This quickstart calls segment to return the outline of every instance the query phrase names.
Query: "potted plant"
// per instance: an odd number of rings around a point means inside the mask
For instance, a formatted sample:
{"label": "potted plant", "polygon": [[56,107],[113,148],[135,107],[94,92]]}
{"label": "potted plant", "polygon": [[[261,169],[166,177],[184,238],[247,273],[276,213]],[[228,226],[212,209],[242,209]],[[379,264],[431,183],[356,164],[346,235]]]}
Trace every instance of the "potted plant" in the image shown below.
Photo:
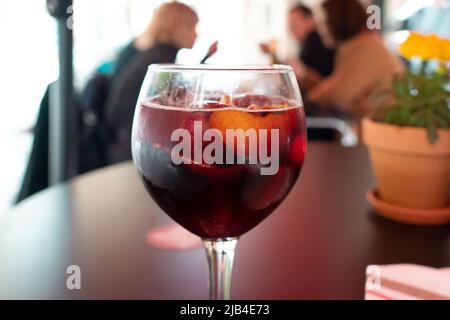
{"label": "potted plant", "polygon": [[408,70],[394,79],[388,91],[383,93],[383,98],[370,115],[363,120],[363,140],[368,147],[373,169],[378,185],[376,193],[368,196],[373,205],[374,199],[384,202],[385,206],[374,207],[394,219],[406,222],[436,224],[450,221],[449,205],[450,173],[450,79],[447,61],[450,61],[450,40],[441,39],[434,35],[426,36],[413,32],[400,47],[400,54],[410,61]]}

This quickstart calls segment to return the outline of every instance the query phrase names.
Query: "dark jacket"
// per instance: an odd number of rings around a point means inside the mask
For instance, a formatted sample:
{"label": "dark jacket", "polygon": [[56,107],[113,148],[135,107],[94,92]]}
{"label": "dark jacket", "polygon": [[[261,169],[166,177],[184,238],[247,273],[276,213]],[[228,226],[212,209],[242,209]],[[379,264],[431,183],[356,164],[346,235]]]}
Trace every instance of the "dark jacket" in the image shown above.
{"label": "dark jacket", "polygon": [[119,54],[115,62],[114,67],[114,71],[111,76],[111,83],[114,85],[119,80],[121,76],[127,69],[133,61],[135,61],[141,52],[135,46],[133,41],[132,41],[122,49]]}
{"label": "dark jacket", "polygon": [[108,165],[107,149],[112,135],[107,125],[104,117],[107,99],[111,90],[120,79],[122,75],[128,68],[131,63],[136,60],[140,52],[134,45],[134,41],[132,41],[121,50],[115,62],[112,63],[113,67],[112,73],[107,66],[105,73],[104,67],[109,65],[107,63],[98,68],[94,74],[89,80],[80,95],[81,109],[80,150],[80,173],[86,172]]}
{"label": "dark jacket", "polygon": [[48,174],[49,176],[48,163],[49,135],[49,105],[50,87],[56,85],[52,82],[47,88],[40,104],[37,120],[34,129],[34,137],[30,155],[23,181],[16,200],[17,203],[34,194],[48,187]]}
{"label": "dark jacket", "polygon": [[334,65],[335,51],[327,48],[323,43],[321,38],[317,31],[312,31],[306,38],[303,44],[303,47],[300,54],[300,59],[304,64],[318,72],[318,73],[324,77],[331,75]]}
{"label": "dark jacket", "polygon": [[108,147],[108,159],[110,164],[132,159],[131,158],[131,131],[134,112],[141,86],[147,72],[148,66],[155,63],[174,63],[179,49],[171,45],[157,44],[151,48],[139,54],[139,55],[119,77],[111,89],[106,105],[105,115],[107,124],[113,133],[113,140]]}

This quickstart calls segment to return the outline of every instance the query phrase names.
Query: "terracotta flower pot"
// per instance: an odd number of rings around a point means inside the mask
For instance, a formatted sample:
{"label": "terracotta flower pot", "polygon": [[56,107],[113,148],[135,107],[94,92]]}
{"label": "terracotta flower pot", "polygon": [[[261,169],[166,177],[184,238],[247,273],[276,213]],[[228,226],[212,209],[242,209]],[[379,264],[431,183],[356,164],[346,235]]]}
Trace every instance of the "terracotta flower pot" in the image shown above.
{"label": "terracotta flower pot", "polygon": [[403,127],[375,122],[366,118],[363,122],[363,141],[368,147],[374,172],[378,185],[378,193],[381,199],[387,202],[401,206],[419,208],[443,208],[449,206],[450,174],[450,130],[444,129],[438,129],[438,139],[433,145],[428,141],[426,130],[422,128]]}

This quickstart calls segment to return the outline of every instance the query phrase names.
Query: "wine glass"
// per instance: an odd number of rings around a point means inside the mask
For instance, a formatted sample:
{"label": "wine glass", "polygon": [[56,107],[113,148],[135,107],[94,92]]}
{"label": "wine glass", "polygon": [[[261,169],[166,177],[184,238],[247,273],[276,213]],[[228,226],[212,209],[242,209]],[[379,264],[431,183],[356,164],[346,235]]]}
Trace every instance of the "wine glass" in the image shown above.
{"label": "wine glass", "polygon": [[230,67],[170,65],[151,65],[144,80],[134,115],[132,134],[132,152],[134,163],[141,179],[151,197],[172,219],[191,232],[201,237],[206,250],[210,272],[210,299],[229,299],[232,266],[235,248],[239,237],[256,226],[280,205],[296,182],[303,164],[306,151],[306,135],[304,115],[300,92],[292,69],[287,66],[244,66]]}

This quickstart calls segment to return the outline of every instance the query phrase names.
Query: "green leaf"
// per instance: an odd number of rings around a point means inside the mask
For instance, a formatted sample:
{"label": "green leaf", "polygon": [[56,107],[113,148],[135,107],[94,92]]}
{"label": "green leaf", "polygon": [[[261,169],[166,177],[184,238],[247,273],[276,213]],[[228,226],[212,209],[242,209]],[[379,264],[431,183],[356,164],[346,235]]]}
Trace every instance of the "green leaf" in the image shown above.
{"label": "green leaf", "polygon": [[402,78],[399,78],[395,80],[393,84],[393,88],[394,94],[398,97],[404,96],[407,91],[407,83],[404,82]]}
{"label": "green leaf", "polygon": [[430,116],[432,116],[434,122],[438,128],[448,128],[449,126],[448,122],[443,118],[434,113]]}
{"label": "green leaf", "polygon": [[436,108],[436,113],[446,120],[448,124],[449,123],[450,125],[450,109],[447,104],[448,103],[438,105]]}
{"label": "green leaf", "polygon": [[409,118],[408,126],[409,125],[416,127],[422,127],[427,125],[427,110],[425,109],[421,109],[417,111]]}
{"label": "green leaf", "polygon": [[387,99],[373,110],[371,116],[378,121],[391,124],[403,126],[420,127],[426,128],[429,141],[433,144],[438,138],[438,128],[450,128],[450,79],[449,74],[438,74],[430,70],[419,74],[409,71],[402,75],[396,77],[393,82],[391,89],[391,97],[396,101],[392,104],[387,104],[386,101],[390,103],[393,99]]}
{"label": "green leaf", "polygon": [[411,115],[411,109],[407,107],[403,106],[397,106],[388,112],[388,113],[385,120],[387,123],[399,125],[404,126],[408,124],[410,115]]}

